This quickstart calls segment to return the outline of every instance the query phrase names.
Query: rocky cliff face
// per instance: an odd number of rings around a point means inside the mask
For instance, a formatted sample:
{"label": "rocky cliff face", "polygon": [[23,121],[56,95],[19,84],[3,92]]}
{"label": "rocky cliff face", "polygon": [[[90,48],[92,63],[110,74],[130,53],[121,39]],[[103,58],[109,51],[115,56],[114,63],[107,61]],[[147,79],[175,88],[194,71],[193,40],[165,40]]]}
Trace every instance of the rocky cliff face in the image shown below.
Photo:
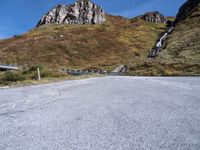
{"label": "rocky cliff face", "polygon": [[166,23],[167,21],[167,19],[163,16],[165,15],[163,15],[157,11],[153,12],[149,12],[143,15],[142,18],[144,20],[150,22],[162,23]]}
{"label": "rocky cliff face", "polygon": [[106,21],[105,16],[105,14],[102,8],[93,3],[89,0],[76,0],[75,4],[68,6],[63,5],[61,4],[57,6],[52,9],[45,15],[42,18],[38,23],[37,26],[38,27],[45,24],[87,24],[101,24]]}
{"label": "rocky cliff face", "polygon": [[185,4],[184,3],[180,9],[179,8],[179,13],[178,13],[176,18],[176,22],[178,22],[185,19],[198,4],[200,4],[200,0],[188,0]]}

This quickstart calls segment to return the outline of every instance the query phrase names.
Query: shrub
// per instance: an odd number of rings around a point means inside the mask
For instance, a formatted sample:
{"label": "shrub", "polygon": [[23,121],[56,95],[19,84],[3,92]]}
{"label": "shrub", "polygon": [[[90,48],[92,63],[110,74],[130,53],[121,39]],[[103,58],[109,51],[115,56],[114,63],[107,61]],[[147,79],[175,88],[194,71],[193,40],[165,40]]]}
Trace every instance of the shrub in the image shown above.
{"label": "shrub", "polygon": [[37,65],[35,65],[31,67],[28,71],[30,72],[37,71],[37,68],[41,69],[39,70],[44,70],[45,69],[43,65],[39,64]]}
{"label": "shrub", "polygon": [[139,57],[140,55],[140,53],[136,51],[134,53],[135,56]]}
{"label": "shrub", "polygon": [[21,38],[23,36],[21,35],[15,35],[12,37],[17,38]]}
{"label": "shrub", "polygon": [[1,78],[0,81],[1,83],[5,83],[5,84],[10,82],[14,82],[23,81],[26,79],[25,76],[24,76],[20,73],[8,72],[10,71],[6,72],[5,73]]}
{"label": "shrub", "polygon": [[46,70],[41,73],[41,77],[46,78],[46,77],[49,78],[57,78],[67,76],[67,74],[65,73],[61,73],[63,72],[49,70]]}
{"label": "shrub", "polygon": [[60,72],[56,70],[50,70],[46,68],[42,65],[35,65],[33,66],[29,69],[23,72],[22,74],[25,76],[26,76],[27,79],[36,80],[38,77],[37,68],[40,68],[41,78],[57,78],[67,76],[67,74],[65,73]]}

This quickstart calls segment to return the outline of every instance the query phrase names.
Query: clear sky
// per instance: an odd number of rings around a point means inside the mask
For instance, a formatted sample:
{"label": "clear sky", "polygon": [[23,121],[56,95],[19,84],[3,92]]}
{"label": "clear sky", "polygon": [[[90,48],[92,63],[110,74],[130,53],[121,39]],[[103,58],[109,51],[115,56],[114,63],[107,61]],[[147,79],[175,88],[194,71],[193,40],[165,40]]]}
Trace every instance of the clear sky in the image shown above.
{"label": "clear sky", "polygon": [[[20,34],[26,32],[30,29],[34,28],[41,17],[49,10],[56,5],[61,3],[64,4],[72,4],[76,0],[0,0],[0,39],[11,37],[14,35]],[[106,12],[115,15],[119,15],[130,18],[137,16],[149,11],[155,11],[157,10],[167,16],[176,16],[179,8],[186,0],[91,0],[102,7]]]}

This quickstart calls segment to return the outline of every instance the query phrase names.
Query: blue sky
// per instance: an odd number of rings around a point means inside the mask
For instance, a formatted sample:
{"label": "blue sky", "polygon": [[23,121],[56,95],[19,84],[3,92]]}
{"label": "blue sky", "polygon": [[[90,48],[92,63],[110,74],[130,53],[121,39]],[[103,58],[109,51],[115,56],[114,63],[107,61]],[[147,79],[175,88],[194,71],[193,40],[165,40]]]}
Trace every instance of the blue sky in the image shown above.
{"label": "blue sky", "polygon": [[[17,34],[21,34],[35,27],[40,18],[50,9],[56,5],[61,3],[64,4],[72,4],[76,0],[0,0],[0,39],[11,37]],[[149,11],[153,11],[157,10],[167,16],[174,16],[177,14],[179,7],[187,0],[91,0],[102,7],[106,12],[115,15],[119,15],[131,18]]]}

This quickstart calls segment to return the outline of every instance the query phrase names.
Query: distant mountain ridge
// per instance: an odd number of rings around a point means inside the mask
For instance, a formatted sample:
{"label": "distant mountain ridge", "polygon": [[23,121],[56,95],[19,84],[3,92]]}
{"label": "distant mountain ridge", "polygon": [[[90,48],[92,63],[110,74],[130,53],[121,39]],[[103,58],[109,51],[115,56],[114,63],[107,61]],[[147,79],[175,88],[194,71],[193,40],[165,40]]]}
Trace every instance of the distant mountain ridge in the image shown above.
{"label": "distant mountain ridge", "polygon": [[105,14],[103,9],[101,8],[103,7],[98,6],[94,3],[89,0],[76,0],[76,2],[72,5],[67,6],[62,4],[59,5],[50,10],[47,14],[43,16],[41,20],[38,22],[37,27],[38,27],[45,24],[87,24],[103,24],[101,23],[105,22]]}

